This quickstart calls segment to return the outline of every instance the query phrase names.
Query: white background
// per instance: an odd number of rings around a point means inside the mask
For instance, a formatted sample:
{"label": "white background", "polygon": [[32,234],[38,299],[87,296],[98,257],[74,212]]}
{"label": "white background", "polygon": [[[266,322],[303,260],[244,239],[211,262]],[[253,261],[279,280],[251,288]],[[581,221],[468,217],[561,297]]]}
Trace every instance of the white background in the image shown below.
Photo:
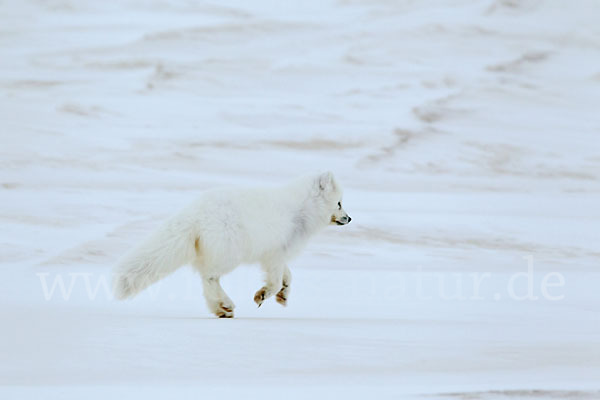
{"label": "white background", "polygon": [[[600,397],[600,231],[600,4],[596,1],[507,0],[254,2],[17,0],[0,2],[0,383],[1,398],[319,398],[519,399],[546,398],[592,399]],[[148,232],[206,188],[223,185],[281,183],[307,171],[331,169],[345,188],[344,207],[353,219],[349,226],[327,228],[291,265],[294,280],[287,309],[270,300],[258,310],[251,299],[262,283],[258,268],[243,266],[224,278],[223,286],[237,306],[235,320],[217,320],[205,309],[199,278],[186,267],[131,302],[112,301],[102,286],[119,257]],[[48,292],[62,278],[67,300],[58,286]]]}

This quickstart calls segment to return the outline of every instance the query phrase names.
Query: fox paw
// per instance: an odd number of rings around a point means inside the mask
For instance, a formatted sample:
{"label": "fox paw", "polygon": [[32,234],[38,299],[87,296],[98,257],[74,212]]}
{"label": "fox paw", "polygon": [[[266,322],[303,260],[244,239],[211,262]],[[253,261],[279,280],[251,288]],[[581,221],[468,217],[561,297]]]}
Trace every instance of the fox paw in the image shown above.
{"label": "fox paw", "polygon": [[217,317],[222,318],[233,318],[234,314],[233,315],[233,310],[234,306],[229,304],[223,303],[219,303],[218,307],[215,313]]}
{"label": "fox paw", "polygon": [[256,293],[254,297],[254,300],[256,304],[257,304],[259,308],[267,297],[267,291],[264,287],[259,290]]}
{"label": "fox paw", "polygon": [[276,296],[276,301],[283,306],[287,306],[287,294],[285,291],[285,289],[283,289],[279,291]]}

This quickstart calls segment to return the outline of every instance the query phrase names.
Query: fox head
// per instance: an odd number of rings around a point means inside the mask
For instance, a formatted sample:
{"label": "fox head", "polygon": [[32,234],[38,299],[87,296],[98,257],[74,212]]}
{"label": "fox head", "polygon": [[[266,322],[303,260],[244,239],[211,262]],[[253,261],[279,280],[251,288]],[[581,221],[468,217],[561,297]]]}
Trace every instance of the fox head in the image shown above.
{"label": "fox head", "polygon": [[335,179],[332,173],[328,171],[319,175],[316,182],[318,186],[319,194],[323,201],[323,206],[326,210],[329,219],[328,223],[334,225],[346,225],[351,221],[351,217],[346,213],[342,206],[342,189]]}

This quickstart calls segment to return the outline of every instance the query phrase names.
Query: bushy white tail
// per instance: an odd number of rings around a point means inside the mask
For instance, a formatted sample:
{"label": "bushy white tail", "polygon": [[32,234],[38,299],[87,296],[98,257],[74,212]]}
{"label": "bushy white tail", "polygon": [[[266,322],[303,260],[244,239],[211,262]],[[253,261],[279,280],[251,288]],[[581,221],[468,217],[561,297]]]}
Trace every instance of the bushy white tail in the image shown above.
{"label": "bushy white tail", "polygon": [[196,238],[191,229],[182,226],[175,221],[170,221],[154,233],[123,258],[115,270],[113,281],[113,293],[116,298],[121,299],[132,297],[147,287],[173,272],[180,267],[193,261],[196,255]]}

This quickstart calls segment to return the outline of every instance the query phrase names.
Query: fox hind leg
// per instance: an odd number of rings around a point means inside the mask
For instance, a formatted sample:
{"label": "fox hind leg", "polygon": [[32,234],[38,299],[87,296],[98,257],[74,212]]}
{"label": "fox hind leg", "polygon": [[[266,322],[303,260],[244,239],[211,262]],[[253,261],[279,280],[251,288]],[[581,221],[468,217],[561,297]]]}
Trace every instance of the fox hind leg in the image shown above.
{"label": "fox hind leg", "polygon": [[227,295],[222,288],[219,281],[219,277],[212,276],[206,277],[203,276],[203,282],[204,296],[210,311],[220,318],[233,318],[234,314],[233,311],[235,306],[231,299]]}

